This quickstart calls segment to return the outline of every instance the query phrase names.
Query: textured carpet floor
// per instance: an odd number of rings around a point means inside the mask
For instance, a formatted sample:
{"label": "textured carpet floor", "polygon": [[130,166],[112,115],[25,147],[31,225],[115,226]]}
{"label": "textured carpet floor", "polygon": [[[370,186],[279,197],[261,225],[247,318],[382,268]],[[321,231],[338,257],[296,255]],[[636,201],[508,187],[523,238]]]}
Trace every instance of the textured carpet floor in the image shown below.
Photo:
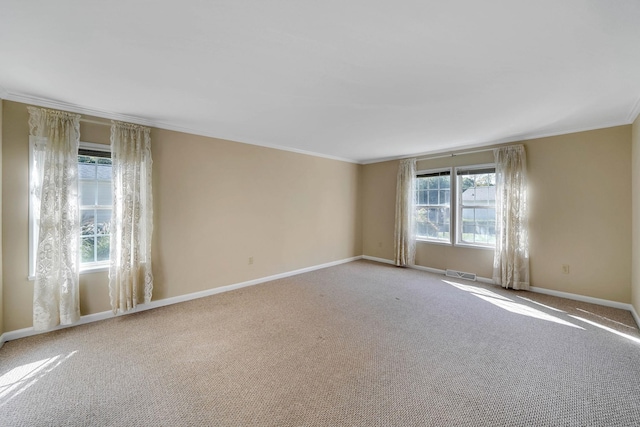
{"label": "textured carpet floor", "polygon": [[640,335],[629,312],[524,292],[507,291],[498,287],[457,280],[424,272],[359,261],[209,297],[9,342],[0,351],[0,426],[74,425],[261,426],[640,426]]}

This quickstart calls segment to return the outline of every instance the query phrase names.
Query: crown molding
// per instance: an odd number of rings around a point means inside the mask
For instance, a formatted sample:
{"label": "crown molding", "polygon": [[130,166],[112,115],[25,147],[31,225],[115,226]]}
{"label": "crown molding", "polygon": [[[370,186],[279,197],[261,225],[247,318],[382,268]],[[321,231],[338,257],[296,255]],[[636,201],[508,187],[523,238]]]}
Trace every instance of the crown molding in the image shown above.
{"label": "crown molding", "polygon": [[629,113],[627,119],[629,123],[629,124],[633,123],[640,114],[640,96],[639,96]]}
{"label": "crown molding", "polygon": [[620,120],[601,124],[596,126],[573,128],[547,132],[515,135],[496,140],[462,145],[449,148],[419,153],[410,155],[394,156],[385,158],[363,161],[360,164],[370,164],[403,159],[443,154],[454,154],[458,151],[486,148],[490,148],[504,144],[518,142],[522,142],[530,140],[576,133],[609,128],[619,126],[628,125],[633,122]]}
{"label": "crown molding", "polygon": [[258,140],[248,139],[245,138],[241,140],[233,135],[226,134],[215,134],[209,131],[185,127],[166,122],[155,122],[153,126],[161,129],[196,135],[225,140],[238,143],[257,146],[284,151],[305,155],[350,163],[361,164],[361,162],[353,159],[340,157],[299,149],[267,143]]}
{"label": "crown molding", "polygon": [[108,111],[89,108],[73,104],[32,96],[8,92],[5,99],[11,101],[47,108],[62,110],[79,114],[83,114],[108,119],[126,122],[146,126],[154,126],[154,122],[150,120],[134,116],[117,113]]}
{"label": "crown molding", "polygon": [[185,127],[168,122],[160,122],[138,117],[100,110],[48,99],[9,92],[0,87],[0,98],[8,100],[42,107],[62,110],[79,114],[84,114],[97,117],[131,123],[161,129],[225,140],[233,142],[257,146],[305,155],[350,163],[361,164],[359,161],[352,159],[335,156],[304,150],[266,143],[256,140],[241,140],[231,135],[223,135],[200,129]]}
{"label": "crown molding", "polygon": [[42,107],[56,109],[108,119],[122,121],[155,128],[219,139],[223,139],[233,142],[251,145],[344,162],[364,165],[416,157],[453,153],[457,151],[484,148],[510,143],[588,131],[630,124],[640,115],[640,96],[637,100],[625,120],[614,121],[596,126],[565,129],[547,132],[515,135],[496,140],[465,144],[443,149],[422,152],[410,155],[391,156],[367,160],[359,160],[335,156],[273,144],[262,142],[264,141],[237,138],[233,135],[217,134],[211,131],[183,126],[168,122],[161,122],[135,116],[121,114],[108,111],[89,108],[73,104],[20,94],[12,93],[0,86],[0,99],[18,102]]}

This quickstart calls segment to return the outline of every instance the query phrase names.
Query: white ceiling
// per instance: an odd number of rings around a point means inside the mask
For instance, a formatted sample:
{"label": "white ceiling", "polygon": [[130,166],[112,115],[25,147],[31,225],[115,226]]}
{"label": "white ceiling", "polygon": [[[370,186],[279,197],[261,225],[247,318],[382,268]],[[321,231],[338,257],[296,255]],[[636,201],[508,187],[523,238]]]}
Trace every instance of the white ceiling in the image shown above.
{"label": "white ceiling", "polygon": [[0,97],[243,142],[364,162],[631,123],[640,110],[640,0],[449,0],[218,0],[144,1],[0,0]]}

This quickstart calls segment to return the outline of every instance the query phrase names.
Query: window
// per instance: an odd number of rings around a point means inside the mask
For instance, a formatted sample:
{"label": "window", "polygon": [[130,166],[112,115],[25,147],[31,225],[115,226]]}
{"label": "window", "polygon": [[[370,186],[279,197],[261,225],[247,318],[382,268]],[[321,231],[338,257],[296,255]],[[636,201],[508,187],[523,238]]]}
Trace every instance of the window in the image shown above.
{"label": "window", "polygon": [[496,220],[495,215],[495,168],[491,166],[461,167],[456,170],[457,178],[457,243],[482,246],[494,246],[496,238],[495,225]]}
{"label": "window", "polygon": [[[112,195],[111,176],[112,166],[110,154],[110,147],[106,145],[81,142],[78,155],[78,184],[80,231],[79,240],[80,271],[107,266],[109,259],[110,236],[109,232],[112,208]],[[29,219],[29,278],[33,279],[35,275],[35,258],[37,250],[38,237],[39,207],[38,199],[34,196],[36,187],[40,184],[36,165],[45,160],[41,150],[35,150],[36,139],[30,138],[30,186]]]}
{"label": "window", "polygon": [[417,238],[427,240],[451,243],[451,213],[450,209],[451,201],[451,170],[442,170],[440,171],[433,171],[419,172],[417,175],[416,192],[416,224]]}
{"label": "window", "polygon": [[110,236],[110,226],[112,210],[112,188],[111,184],[112,164],[109,152],[92,150],[81,147],[78,157],[78,186],[80,217],[80,269],[89,268],[109,261]]}
{"label": "window", "polygon": [[[480,247],[494,247],[496,239],[495,222],[495,168],[493,164],[468,166],[455,168],[455,174],[449,169],[419,171],[416,176],[416,206],[415,210],[416,238],[423,241]],[[455,181],[451,179],[452,175],[456,177]],[[452,194],[457,196],[452,199]]]}

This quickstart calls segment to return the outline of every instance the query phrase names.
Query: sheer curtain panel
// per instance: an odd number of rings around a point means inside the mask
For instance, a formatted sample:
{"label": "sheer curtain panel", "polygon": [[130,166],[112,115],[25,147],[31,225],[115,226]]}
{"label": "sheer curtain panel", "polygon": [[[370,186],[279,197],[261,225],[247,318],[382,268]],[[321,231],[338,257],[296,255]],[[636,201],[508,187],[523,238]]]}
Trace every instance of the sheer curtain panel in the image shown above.
{"label": "sheer curtain panel", "polygon": [[30,134],[34,149],[34,170],[29,171],[36,176],[31,198],[35,206],[36,226],[38,234],[36,254],[33,308],[33,326],[35,330],[46,330],[61,324],[71,324],[80,319],[79,298],[79,220],[78,203],[77,160],[79,141],[79,115],[41,108],[28,107]]}
{"label": "sheer curtain panel", "polygon": [[526,154],[523,144],[494,149],[496,168],[496,244],[494,256],[493,278],[496,283],[506,288],[521,289],[525,290],[529,289],[529,258],[528,235]]}
{"label": "sheer curtain panel", "polygon": [[416,159],[400,160],[397,178],[396,203],[395,228],[394,238],[395,260],[395,265],[400,266],[409,266],[415,264],[415,249],[416,245],[415,236],[415,216],[414,216],[416,192],[415,188],[416,178]]}
{"label": "sheer curtain panel", "polygon": [[150,129],[145,127],[114,121],[111,127],[112,179],[113,187],[113,209],[111,227],[109,289],[111,306],[114,313],[127,311],[134,308],[142,300],[146,303],[151,302],[153,283],[151,256],[151,242],[153,226],[152,175],[152,162],[150,146]]}

